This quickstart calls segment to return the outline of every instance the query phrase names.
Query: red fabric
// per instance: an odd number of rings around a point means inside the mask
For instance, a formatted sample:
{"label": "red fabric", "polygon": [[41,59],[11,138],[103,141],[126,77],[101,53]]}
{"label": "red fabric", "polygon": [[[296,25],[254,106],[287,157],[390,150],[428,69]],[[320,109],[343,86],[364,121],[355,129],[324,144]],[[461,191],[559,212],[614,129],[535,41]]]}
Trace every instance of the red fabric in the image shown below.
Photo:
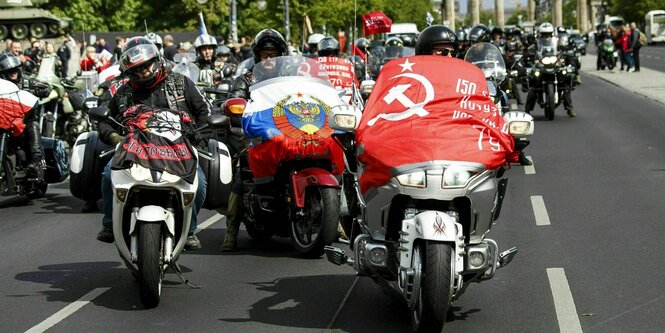
{"label": "red fabric", "polygon": [[110,62],[101,60],[97,63],[97,68],[95,65],[96,60],[88,57],[84,57],[81,61],[80,66],[82,71],[89,71],[96,70],[98,73],[109,67],[110,67]]}
{"label": "red fabric", "polygon": [[274,137],[269,141],[249,148],[248,155],[249,164],[254,178],[258,179],[273,176],[276,172],[281,161],[294,160],[306,158],[317,159],[330,159],[332,166],[332,173],[336,175],[341,175],[344,168],[343,152],[339,145],[334,142],[330,135],[332,131],[329,132],[327,138],[321,138],[316,141],[305,141],[291,138],[283,134]]}
{"label": "red fabric", "polygon": [[21,103],[11,98],[0,97],[0,129],[8,130],[11,131],[13,136],[20,136],[25,127],[23,120],[24,115],[32,109],[32,107]]}
{"label": "red fabric", "polygon": [[330,81],[336,88],[347,89],[352,89],[354,85],[358,88],[359,84],[355,75],[353,63],[343,58],[335,57],[318,57],[317,62],[324,65],[330,79]]}
{"label": "red fabric", "polygon": [[[456,58],[436,56],[415,56],[390,61],[382,69],[364,112],[356,134],[356,139],[359,146],[359,161],[365,165],[365,171],[360,178],[361,192],[365,192],[370,188],[383,185],[391,179],[392,168],[416,163],[438,160],[475,162],[484,164],[487,169],[494,169],[514,159],[513,140],[498,109],[489,96],[484,74],[474,65]],[[423,105],[418,114],[409,115],[414,108],[404,105]],[[389,120],[377,116],[380,115],[394,119]]]}
{"label": "red fabric", "polygon": [[355,50],[355,54],[361,57],[363,61],[367,61],[365,53],[356,45],[354,45]]}
{"label": "red fabric", "polygon": [[364,35],[368,35],[387,32],[390,32],[392,20],[380,11],[376,11],[362,15],[363,23],[363,29]]}

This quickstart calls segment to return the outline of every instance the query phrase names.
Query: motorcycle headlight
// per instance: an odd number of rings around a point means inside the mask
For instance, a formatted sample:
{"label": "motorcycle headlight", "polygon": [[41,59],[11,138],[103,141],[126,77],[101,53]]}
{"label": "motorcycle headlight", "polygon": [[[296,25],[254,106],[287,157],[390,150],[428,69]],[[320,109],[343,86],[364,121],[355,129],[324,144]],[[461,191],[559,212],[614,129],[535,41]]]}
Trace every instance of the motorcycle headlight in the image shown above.
{"label": "motorcycle headlight", "polygon": [[528,133],[531,124],[527,121],[513,121],[509,123],[509,133],[512,135],[524,135]]}
{"label": "motorcycle headlight", "polygon": [[407,174],[403,174],[396,177],[399,183],[404,186],[423,188],[427,187],[426,186],[426,176],[425,171],[419,171]]}
{"label": "motorcycle headlight", "polygon": [[334,118],[337,125],[338,126],[347,129],[355,129],[356,127],[356,118],[354,115],[338,114]]}
{"label": "motorcycle headlight", "polygon": [[534,72],[534,76],[537,77],[541,76],[539,75],[541,74],[539,70],[535,70]]}
{"label": "motorcycle headlight", "polygon": [[566,69],[563,69],[562,72],[563,75],[566,75],[567,73]]}
{"label": "motorcycle headlight", "polygon": [[557,60],[558,59],[554,56],[547,56],[549,57],[545,57],[542,59],[542,63],[546,65],[554,64]]}
{"label": "motorcycle headlight", "polygon": [[480,173],[468,170],[462,168],[453,166],[445,169],[443,175],[442,187],[445,188],[463,187],[467,185],[470,180],[474,177]]}

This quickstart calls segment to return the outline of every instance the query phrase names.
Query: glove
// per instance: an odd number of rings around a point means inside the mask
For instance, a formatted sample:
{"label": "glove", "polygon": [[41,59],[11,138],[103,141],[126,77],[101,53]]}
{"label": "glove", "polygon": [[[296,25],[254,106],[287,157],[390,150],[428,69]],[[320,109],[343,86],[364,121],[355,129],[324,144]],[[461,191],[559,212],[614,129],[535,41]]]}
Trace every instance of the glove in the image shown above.
{"label": "glove", "polygon": [[116,145],[124,140],[124,137],[116,133],[112,133],[110,136],[110,141],[113,146],[117,146]]}

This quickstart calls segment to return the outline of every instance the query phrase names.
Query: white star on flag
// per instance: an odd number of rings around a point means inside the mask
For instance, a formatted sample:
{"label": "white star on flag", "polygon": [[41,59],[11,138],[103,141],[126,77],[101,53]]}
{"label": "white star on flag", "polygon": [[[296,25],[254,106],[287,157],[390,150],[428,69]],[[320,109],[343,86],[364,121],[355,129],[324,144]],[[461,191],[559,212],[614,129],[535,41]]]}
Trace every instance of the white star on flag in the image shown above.
{"label": "white star on flag", "polygon": [[412,68],[413,65],[415,65],[415,63],[409,63],[409,59],[407,58],[403,64],[400,64],[398,65],[402,67],[402,72],[407,71],[405,70],[413,71]]}

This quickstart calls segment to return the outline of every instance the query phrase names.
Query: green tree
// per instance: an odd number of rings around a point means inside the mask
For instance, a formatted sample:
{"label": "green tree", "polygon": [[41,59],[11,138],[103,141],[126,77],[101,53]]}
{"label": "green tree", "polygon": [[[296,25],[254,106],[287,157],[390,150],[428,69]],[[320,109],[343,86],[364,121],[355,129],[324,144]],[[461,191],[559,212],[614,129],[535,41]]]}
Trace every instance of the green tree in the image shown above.
{"label": "green tree", "polygon": [[516,25],[520,24],[520,18],[519,20],[520,14],[523,21],[527,19],[528,18],[526,9],[518,5],[516,9],[510,17],[506,20],[506,24],[509,25]]}
{"label": "green tree", "polygon": [[639,25],[644,25],[644,16],[648,11],[658,9],[665,9],[665,0],[642,0],[638,1],[628,0],[612,0],[610,7],[610,15],[622,16],[627,22],[635,22]]}

